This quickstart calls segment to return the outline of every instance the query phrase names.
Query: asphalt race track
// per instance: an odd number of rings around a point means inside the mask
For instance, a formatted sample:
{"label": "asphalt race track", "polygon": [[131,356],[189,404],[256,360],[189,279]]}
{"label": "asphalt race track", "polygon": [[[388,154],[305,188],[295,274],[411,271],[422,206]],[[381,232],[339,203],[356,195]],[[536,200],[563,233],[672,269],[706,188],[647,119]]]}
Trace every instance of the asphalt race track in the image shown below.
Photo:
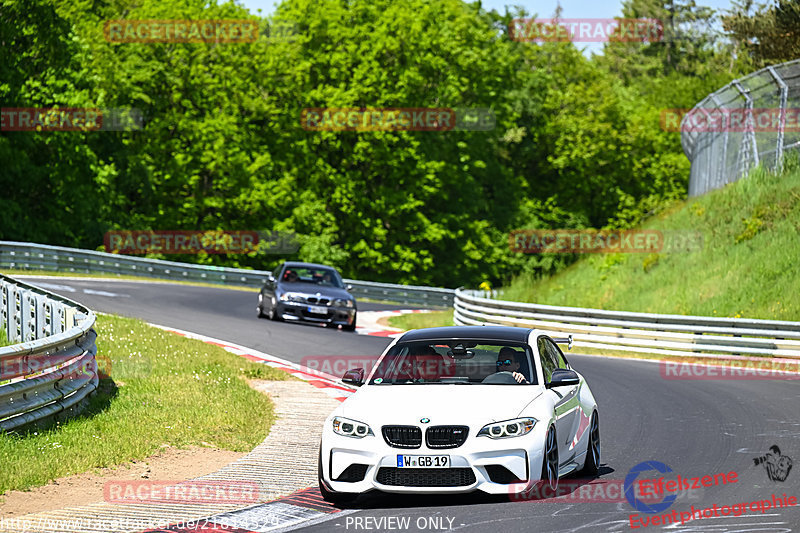
{"label": "asphalt race track", "polygon": [[[181,329],[239,344],[299,363],[302,357],[314,355],[379,355],[387,344],[386,339],[359,335],[352,332],[330,329],[315,324],[276,322],[257,318],[256,309],[258,290],[246,291],[168,283],[147,283],[123,281],[66,280],[56,277],[43,278],[22,278],[27,282],[40,285],[46,289],[84,304],[94,311],[139,318],[155,324]],[[405,306],[358,302],[358,311],[398,309],[410,308]]]}
{"label": "asphalt race track", "polygon": [[[792,380],[668,380],[661,377],[659,363],[572,355],[569,362],[586,377],[599,403],[603,466],[600,478],[591,483],[616,497],[610,486],[624,480],[630,469],[644,461],[661,461],[673,469],[666,479],[701,477],[736,471],[736,483],[684,491],[670,508],[653,515],[636,511],[627,501],[601,502],[587,490],[582,499],[580,487],[565,498],[514,502],[505,498],[479,495],[411,497],[371,493],[346,508],[346,512],[330,515],[330,520],[302,529],[309,532],[380,531],[566,532],[627,531],[726,532],[786,532],[800,530],[800,507],[760,510],[749,503],[781,496],[800,498],[800,466],[795,466],[783,481],[771,481],[763,464],[757,467],[752,459],[764,455],[772,445],[778,445],[783,456],[800,463],[800,382]],[[318,327],[256,319],[256,293],[172,284],[65,280],[47,277],[44,287],[102,312],[113,312],[230,341],[297,362],[307,355],[377,355],[390,340]],[[744,514],[705,518],[679,524],[631,528],[629,516],[650,517],[705,508],[729,506],[747,502]],[[359,310],[393,309],[399,306],[360,303]],[[663,476],[652,471],[640,473],[640,479]]]}

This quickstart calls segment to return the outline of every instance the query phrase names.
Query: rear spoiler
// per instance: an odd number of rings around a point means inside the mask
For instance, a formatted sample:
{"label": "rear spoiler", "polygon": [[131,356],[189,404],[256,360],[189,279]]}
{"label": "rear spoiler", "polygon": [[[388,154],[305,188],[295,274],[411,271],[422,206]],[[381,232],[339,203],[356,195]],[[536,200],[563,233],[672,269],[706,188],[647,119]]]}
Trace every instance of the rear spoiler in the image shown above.
{"label": "rear spoiler", "polygon": [[571,350],[573,345],[573,336],[574,335],[570,334],[566,337],[557,337],[559,338],[554,337],[552,340],[557,343],[560,344],[567,344],[568,346],[568,350],[572,351]]}

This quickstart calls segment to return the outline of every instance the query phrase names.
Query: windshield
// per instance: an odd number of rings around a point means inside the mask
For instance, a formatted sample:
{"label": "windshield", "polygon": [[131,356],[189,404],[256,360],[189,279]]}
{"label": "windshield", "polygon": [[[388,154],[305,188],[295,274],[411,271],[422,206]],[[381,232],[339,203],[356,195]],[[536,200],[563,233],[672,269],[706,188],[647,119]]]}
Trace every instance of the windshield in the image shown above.
{"label": "windshield", "polygon": [[531,354],[526,345],[517,343],[505,343],[497,341],[434,341],[430,342],[416,342],[398,343],[386,354],[375,369],[369,384],[384,385],[434,384],[480,384],[487,382],[494,384],[518,384],[513,378],[504,379],[499,374],[504,373],[509,376],[516,372],[523,375],[525,384],[537,384],[535,373],[531,372]]}
{"label": "windshield", "polygon": [[295,283],[305,283],[328,287],[343,288],[343,285],[338,275],[333,269],[325,268],[288,267],[284,271],[282,278],[282,282]]}

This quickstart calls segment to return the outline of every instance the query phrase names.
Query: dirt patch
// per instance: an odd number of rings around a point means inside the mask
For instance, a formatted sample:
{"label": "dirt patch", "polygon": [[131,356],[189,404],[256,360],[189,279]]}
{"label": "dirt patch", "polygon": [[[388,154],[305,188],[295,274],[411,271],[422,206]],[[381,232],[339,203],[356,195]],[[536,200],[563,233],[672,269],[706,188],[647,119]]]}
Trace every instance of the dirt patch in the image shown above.
{"label": "dirt patch", "polygon": [[105,483],[109,481],[150,479],[168,481],[189,479],[214,472],[247,454],[212,448],[195,447],[187,449],[177,449],[166,446],[154,455],[143,460],[137,461],[111,468],[100,469],[58,479],[46,485],[26,491],[10,491],[0,497],[0,516],[16,516],[94,503],[103,502],[103,488]]}
{"label": "dirt patch", "polygon": [[381,325],[387,329],[397,331],[403,331],[391,325],[389,321],[391,317],[389,316],[385,316],[377,319],[377,324]]}

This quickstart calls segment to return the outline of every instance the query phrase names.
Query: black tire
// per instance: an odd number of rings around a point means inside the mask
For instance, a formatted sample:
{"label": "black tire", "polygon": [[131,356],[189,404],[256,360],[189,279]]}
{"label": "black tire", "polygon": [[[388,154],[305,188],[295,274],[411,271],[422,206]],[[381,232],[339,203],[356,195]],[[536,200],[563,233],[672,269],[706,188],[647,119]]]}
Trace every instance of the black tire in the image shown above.
{"label": "black tire", "polygon": [[559,483],[558,468],[559,464],[558,449],[555,427],[551,426],[546,435],[545,451],[542,464],[542,469],[540,487],[543,490],[551,491],[555,496]]}
{"label": "black tire", "polygon": [[356,327],[357,315],[356,313],[353,318],[353,321],[351,325],[342,326],[342,329],[348,331],[355,331]]}
{"label": "black tire", "polygon": [[342,493],[333,491],[327,488],[324,482],[322,472],[322,463],[321,448],[320,451],[318,461],[318,484],[321,496],[327,502],[335,504],[352,502],[357,498],[358,494],[354,493]]}
{"label": "black tire", "polygon": [[267,315],[268,318],[273,321],[281,321],[281,317],[280,317],[278,312],[277,311],[277,304],[275,304],[271,306]]}
{"label": "black tire", "polygon": [[592,478],[598,476],[601,458],[600,434],[599,429],[599,420],[596,410],[592,416],[589,427],[589,439],[584,466],[581,472],[582,477]]}
{"label": "black tire", "polygon": [[260,319],[265,317],[266,316],[263,311],[262,305],[262,301],[263,297],[262,294],[259,294],[259,301],[257,305],[257,317]]}

